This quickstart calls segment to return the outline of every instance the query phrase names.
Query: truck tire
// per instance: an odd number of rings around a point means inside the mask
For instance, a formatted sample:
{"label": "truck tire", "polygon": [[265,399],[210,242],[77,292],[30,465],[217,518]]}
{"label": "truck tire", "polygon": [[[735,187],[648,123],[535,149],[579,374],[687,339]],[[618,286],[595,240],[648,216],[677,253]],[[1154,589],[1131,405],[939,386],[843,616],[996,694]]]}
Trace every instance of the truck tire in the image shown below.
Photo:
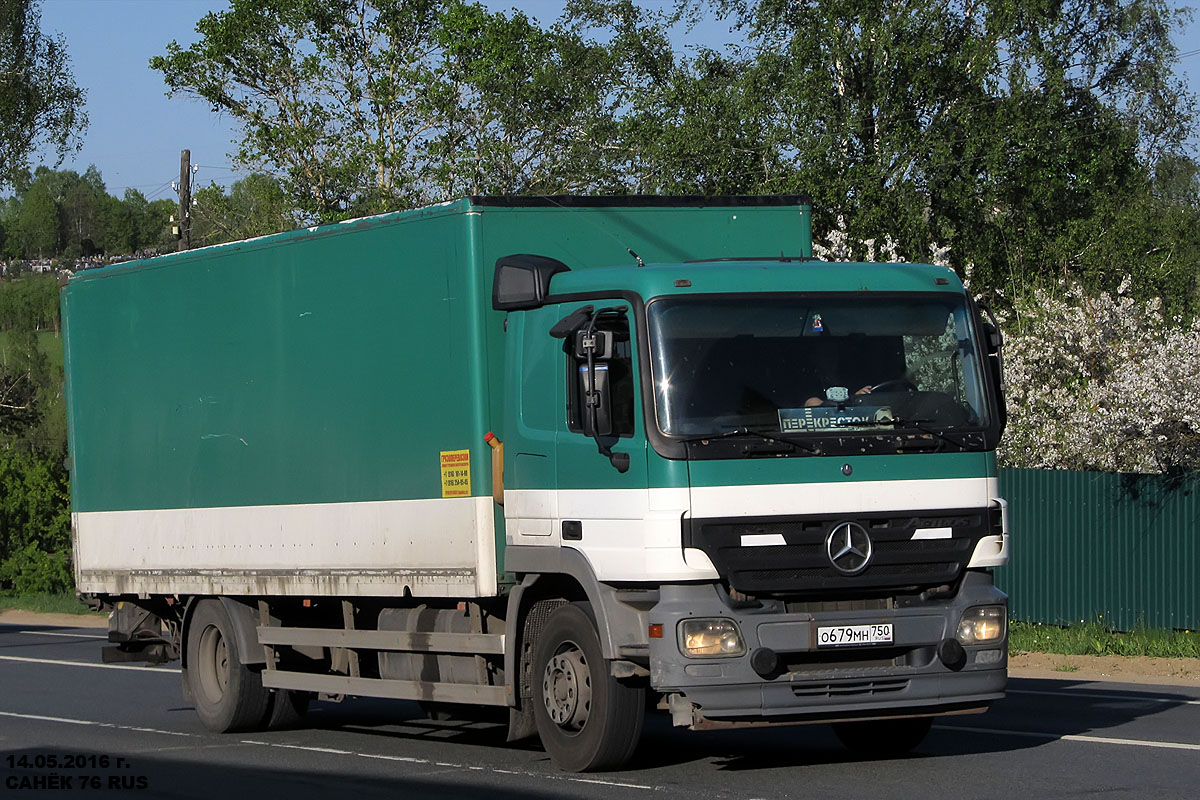
{"label": "truck tire", "polygon": [[853,753],[868,758],[896,758],[904,755],[920,745],[930,730],[933,721],[932,717],[910,718],[833,723],[833,729],[840,741]]}
{"label": "truck tire", "polygon": [[281,730],[297,727],[303,720],[307,712],[311,697],[310,693],[281,689],[276,689],[271,692],[265,719],[261,727],[267,730]]}
{"label": "truck tire", "polygon": [[538,733],[544,748],[558,768],[573,772],[615,769],[626,763],[636,749],[644,720],[644,687],[625,685],[613,678],[603,657],[595,627],[586,604],[568,604],[553,610],[534,645],[532,706]]}
{"label": "truck tire", "polygon": [[202,600],[197,606],[189,625],[186,644],[188,663],[186,678],[195,709],[205,727],[217,733],[261,729],[267,716],[271,699],[269,690],[263,687],[260,673],[241,663],[238,641],[232,620],[218,600]]}

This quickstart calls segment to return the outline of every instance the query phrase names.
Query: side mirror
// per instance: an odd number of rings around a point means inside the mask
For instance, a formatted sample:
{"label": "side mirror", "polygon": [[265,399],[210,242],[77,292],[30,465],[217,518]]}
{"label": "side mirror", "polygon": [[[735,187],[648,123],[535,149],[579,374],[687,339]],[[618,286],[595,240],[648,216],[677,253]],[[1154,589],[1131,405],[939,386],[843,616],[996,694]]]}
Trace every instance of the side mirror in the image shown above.
{"label": "side mirror", "polygon": [[[987,337],[987,343],[989,355],[998,355],[1001,351],[1003,342],[1002,335],[997,325],[990,319],[984,322],[984,331]],[[991,313],[989,309],[987,312],[990,318]]]}
{"label": "side mirror", "polygon": [[[985,304],[980,303],[978,307],[981,312],[982,327],[988,351],[988,362],[996,392],[996,399],[999,417],[999,426],[1002,432],[1006,427],[1007,421],[1007,407],[1002,385],[1003,377],[1003,339],[998,322],[992,310]],[[982,315],[986,315],[986,319],[982,319]]]}
{"label": "side mirror", "polygon": [[[600,436],[610,436],[613,432],[612,408],[608,364],[595,364],[592,370],[585,364],[581,364],[578,369],[580,384],[580,396],[583,406],[582,419],[584,434],[593,438]],[[591,384],[590,373],[595,375],[595,386]]]}
{"label": "side mirror", "polygon": [[577,359],[586,360],[590,353],[592,358],[598,360],[608,360],[612,358],[614,353],[614,337],[610,331],[598,330],[594,329],[590,331],[584,330],[575,330],[574,349],[574,355]]}
{"label": "side mirror", "polygon": [[989,306],[981,303],[977,306],[981,313],[980,318],[988,354],[995,364],[1002,369],[1002,355],[1003,339],[997,319]]}
{"label": "side mirror", "polygon": [[616,355],[616,336],[613,331],[598,329],[596,324],[599,317],[607,313],[625,314],[626,308],[613,307],[596,310],[591,304],[577,309],[554,325],[550,332],[551,337],[567,340],[567,351],[577,363],[579,410],[579,419],[583,433],[594,440],[600,453],[608,457],[612,466],[622,473],[628,471],[631,461],[628,453],[614,452],[604,438],[612,436],[615,430],[610,370],[610,362]]}
{"label": "side mirror", "polygon": [[496,310],[518,310],[542,307],[549,294],[549,285],[552,277],[561,272],[569,271],[569,267],[556,259],[543,256],[526,254],[514,254],[497,259],[494,273],[492,306]]}

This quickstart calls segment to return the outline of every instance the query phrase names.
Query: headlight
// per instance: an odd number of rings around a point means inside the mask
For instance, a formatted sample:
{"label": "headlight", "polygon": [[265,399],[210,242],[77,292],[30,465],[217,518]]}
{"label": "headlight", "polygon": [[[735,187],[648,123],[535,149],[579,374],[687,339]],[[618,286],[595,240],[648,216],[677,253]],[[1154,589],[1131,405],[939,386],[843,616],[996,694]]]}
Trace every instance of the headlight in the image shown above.
{"label": "headlight", "polygon": [[744,654],[745,650],[738,628],[732,620],[717,618],[686,619],[680,623],[680,644],[685,655],[692,657],[736,656]]}
{"label": "headlight", "polygon": [[966,610],[959,624],[956,638],[964,645],[975,645],[999,641],[1004,638],[1006,631],[1006,608],[1002,606],[981,606]]}

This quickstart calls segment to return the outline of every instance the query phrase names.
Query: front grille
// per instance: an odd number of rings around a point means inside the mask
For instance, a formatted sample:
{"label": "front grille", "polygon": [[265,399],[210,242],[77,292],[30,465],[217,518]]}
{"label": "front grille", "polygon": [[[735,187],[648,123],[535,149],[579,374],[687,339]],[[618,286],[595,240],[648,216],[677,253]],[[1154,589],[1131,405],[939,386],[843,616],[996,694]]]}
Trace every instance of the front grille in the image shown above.
{"label": "front grille", "polygon": [[893,671],[897,668],[917,669],[927,667],[936,656],[936,648],[928,645],[921,646],[865,647],[858,649],[847,647],[816,651],[798,651],[778,653],[785,673],[850,673],[854,671],[885,669]]}
{"label": "front grille", "polygon": [[[955,583],[968,562],[980,538],[989,533],[990,516],[986,508],[904,514],[889,513],[831,517],[787,517],[684,520],[685,546],[702,549],[733,588],[750,595],[767,593],[795,595],[923,588]],[[868,566],[857,574],[847,575],[833,568],[826,550],[826,540],[835,527],[844,522],[856,522],[868,532],[874,549]],[[743,546],[741,537],[766,534],[782,537],[784,543],[761,546]],[[947,538],[913,539],[916,530],[949,529],[952,535]]]}
{"label": "front grille", "polygon": [[797,698],[831,698],[861,696],[872,696],[902,692],[908,688],[909,683],[908,679],[882,679],[874,680],[820,684],[815,685],[811,684],[793,685],[792,690]]}
{"label": "front grille", "polygon": [[894,604],[891,598],[882,597],[878,598],[865,598],[830,600],[797,600],[786,602],[787,613],[821,614],[830,612],[837,613],[860,611],[885,611],[893,608]]}

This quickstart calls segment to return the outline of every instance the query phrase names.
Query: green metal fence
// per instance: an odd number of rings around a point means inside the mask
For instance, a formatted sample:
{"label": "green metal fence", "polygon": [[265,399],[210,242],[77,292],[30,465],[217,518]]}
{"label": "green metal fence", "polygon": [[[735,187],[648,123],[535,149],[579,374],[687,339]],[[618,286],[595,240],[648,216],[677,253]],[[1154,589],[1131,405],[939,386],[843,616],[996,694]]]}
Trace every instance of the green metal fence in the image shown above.
{"label": "green metal fence", "polygon": [[1065,471],[1006,469],[1000,471],[1000,493],[1010,503],[1011,557],[1009,565],[997,570],[997,582],[1010,596],[1012,619],[1059,624],[1098,620],[1115,629],[1127,630],[1139,624],[1159,628],[1200,630],[1200,478]]}

